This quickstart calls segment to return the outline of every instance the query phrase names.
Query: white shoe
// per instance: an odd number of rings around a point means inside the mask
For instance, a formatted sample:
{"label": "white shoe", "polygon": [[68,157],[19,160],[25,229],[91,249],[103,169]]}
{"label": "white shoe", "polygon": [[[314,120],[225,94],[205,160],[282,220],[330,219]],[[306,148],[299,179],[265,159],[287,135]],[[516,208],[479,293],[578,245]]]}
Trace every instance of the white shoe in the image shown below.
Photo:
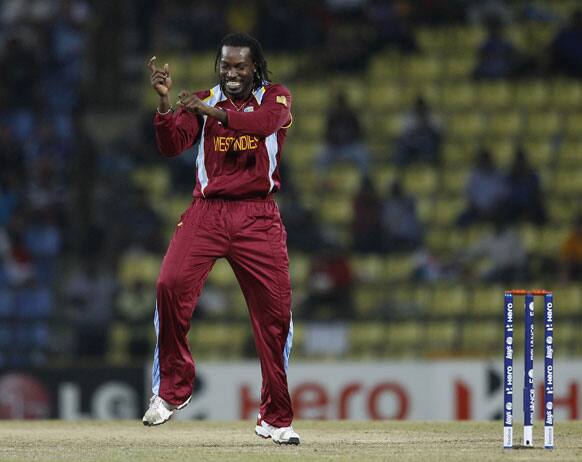
{"label": "white shoe", "polygon": [[271,438],[276,444],[296,445],[300,444],[300,436],[295,432],[291,426],[285,427],[275,427],[262,420],[259,414],[255,429],[255,433],[262,438]]}
{"label": "white shoe", "polygon": [[177,409],[179,410],[187,406],[191,400],[192,396],[189,397],[186,401],[179,405],[173,405],[167,402],[157,395],[153,395],[150,401],[149,407],[145,413],[142,421],[145,426],[153,426],[162,424],[169,420]]}

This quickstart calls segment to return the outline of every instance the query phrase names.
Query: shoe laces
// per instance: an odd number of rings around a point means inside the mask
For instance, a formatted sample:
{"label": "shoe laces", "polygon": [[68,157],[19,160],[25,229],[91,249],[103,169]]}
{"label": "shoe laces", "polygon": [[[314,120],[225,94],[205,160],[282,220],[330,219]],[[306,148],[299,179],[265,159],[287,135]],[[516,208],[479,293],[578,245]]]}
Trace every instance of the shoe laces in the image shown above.
{"label": "shoe laces", "polygon": [[155,395],[151,397],[150,402],[150,407],[153,409],[158,409],[161,407],[159,406],[164,406],[164,400],[160,397],[157,395]]}

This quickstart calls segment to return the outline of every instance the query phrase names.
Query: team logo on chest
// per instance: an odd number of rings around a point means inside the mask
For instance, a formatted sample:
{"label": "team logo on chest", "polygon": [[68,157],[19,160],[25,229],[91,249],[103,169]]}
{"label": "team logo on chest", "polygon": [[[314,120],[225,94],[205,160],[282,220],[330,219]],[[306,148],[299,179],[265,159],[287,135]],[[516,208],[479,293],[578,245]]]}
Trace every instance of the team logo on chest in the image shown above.
{"label": "team logo on chest", "polygon": [[243,111],[244,112],[253,112],[254,110],[255,109],[251,106],[247,106],[249,107],[245,107]]}
{"label": "team logo on chest", "polygon": [[214,146],[214,150],[217,152],[238,151],[255,150],[258,146],[259,138],[255,136],[246,135],[242,135],[238,137],[226,136],[216,136],[213,138]]}

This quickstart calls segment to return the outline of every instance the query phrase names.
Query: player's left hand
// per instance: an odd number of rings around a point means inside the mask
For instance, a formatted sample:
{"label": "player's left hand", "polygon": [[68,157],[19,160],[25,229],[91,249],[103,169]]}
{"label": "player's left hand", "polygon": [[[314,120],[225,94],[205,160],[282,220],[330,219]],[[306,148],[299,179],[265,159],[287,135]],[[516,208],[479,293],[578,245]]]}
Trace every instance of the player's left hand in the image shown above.
{"label": "player's left hand", "polygon": [[207,111],[209,107],[199,98],[194,94],[184,90],[178,94],[179,99],[177,104],[185,109],[190,112],[194,112],[198,114],[204,115],[208,115]]}

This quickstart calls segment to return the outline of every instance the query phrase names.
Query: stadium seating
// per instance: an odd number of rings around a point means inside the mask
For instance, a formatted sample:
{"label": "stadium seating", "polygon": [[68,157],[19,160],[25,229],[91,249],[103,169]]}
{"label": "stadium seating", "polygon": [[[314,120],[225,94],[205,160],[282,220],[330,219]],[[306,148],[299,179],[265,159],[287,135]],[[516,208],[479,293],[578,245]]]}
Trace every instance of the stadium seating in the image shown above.
{"label": "stadium seating", "polygon": [[[533,166],[540,171],[549,220],[544,226],[526,224],[516,227],[530,255],[556,259],[582,195],[582,122],[579,109],[582,98],[582,83],[564,79],[532,77],[514,81],[475,82],[471,77],[475,63],[476,49],[486,33],[480,28],[462,25],[446,28],[421,27],[415,32],[420,53],[407,55],[384,49],[371,56],[367,70],[357,76],[336,75],[325,89],[319,79],[296,77],[301,58],[290,54],[273,55],[269,62],[276,76],[296,76],[288,85],[293,93],[294,122],[283,153],[303,203],[313,208],[324,225],[334,228],[343,242],[349,244],[353,198],[361,178],[354,165],[335,165],[325,177],[313,169],[323,139],[326,110],[334,89],[344,88],[356,108],[366,108],[361,118],[374,159],[370,174],[380,194],[385,194],[388,184],[397,177],[402,179],[406,190],[417,198],[418,213],[426,230],[425,243],[429,252],[450,259],[481,237],[485,229],[458,230],[455,221],[465,207],[464,189],[477,148],[489,147],[501,168],[507,169],[518,143],[524,147]],[[358,280],[354,294],[357,318],[349,327],[349,358],[414,356],[497,356],[502,335],[500,321],[504,285],[474,282],[423,283],[412,281],[413,261],[410,254],[397,255],[352,255],[350,262]],[[445,123],[445,137],[439,166],[415,165],[400,170],[390,163],[393,142],[401,127],[401,117],[422,93]],[[247,339],[248,325],[243,321],[221,326],[204,323],[193,328],[193,346],[201,356],[235,356]],[[556,313],[580,323],[582,293],[575,283],[558,283],[556,275],[536,274],[534,283],[556,289]],[[556,27],[534,22],[509,26],[507,33],[519,48],[532,53],[547,46]],[[244,300],[227,264],[218,262],[208,280],[229,293],[236,319],[245,319]],[[165,173],[141,169],[131,176],[135,184],[144,187],[154,202],[161,205],[160,197],[172,196]],[[290,262],[295,296],[306,290],[310,255],[292,252]],[[560,323],[557,329],[563,354],[582,352],[576,324]],[[178,77],[210,56],[177,59],[172,71]],[[173,199],[162,206],[169,228],[183,202]],[[303,324],[299,315],[296,320],[297,354],[303,355]],[[577,2],[555,2],[555,10],[565,15]],[[118,329],[111,335],[119,349],[126,342]],[[121,265],[125,280],[136,276],[127,273]]]}

